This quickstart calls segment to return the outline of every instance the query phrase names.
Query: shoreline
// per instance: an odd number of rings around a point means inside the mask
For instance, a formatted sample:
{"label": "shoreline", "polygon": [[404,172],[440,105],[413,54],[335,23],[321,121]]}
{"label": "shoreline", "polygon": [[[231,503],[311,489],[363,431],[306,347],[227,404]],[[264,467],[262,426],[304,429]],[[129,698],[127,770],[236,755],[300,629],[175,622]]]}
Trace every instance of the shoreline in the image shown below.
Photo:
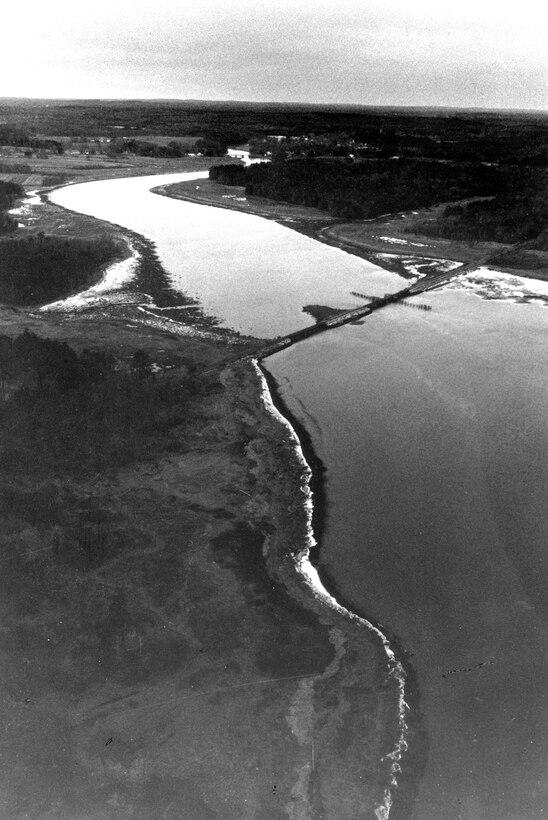
{"label": "shoreline", "polygon": [[[454,262],[458,265],[467,265],[477,260],[479,268],[485,255],[492,255],[495,261],[514,251],[515,246],[496,243],[474,243],[463,240],[448,240],[411,234],[404,240],[405,248],[396,244],[380,242],[378,236],[374,242],[337,235],[337,228],[365,225],[375,226],[384,232],[394,230],[393,221],[401,220],[407,212],[399,212],[366,220],[353,222],[346,219],[330,216],[314,209],[271,200],[251,202],[245,198],[245,206],[239,203],[235,194],[222,194],[221,190],[243,192],[232,186],[225,186],[205,180],[213,190],[197,196],[186,190],[176,189],[181,183],[167,183],[150,190],[155,194],[198,204],[258,216],[275,222],[322,243],[350,254],[406,279],[417,279],[417,273],[413,268]],[[498,263],[493,271],[539,281],[545,281],[547,274],[539,276],[540,270],[521,267],[510,268]],[[413,241],[417,237],[422,243],[441,242],[441,247],[424,245],[425,251],[420,251]],[[408,269],[404,262],[412,259],[412,263]],[[227,197],[225,202],[219,197]]]}
{"label": "shoreline", "polygon": [[[251,412],[257,401],[261,408],[254,421],[258,427],[259,435],[273,455],[273,445],[280,453],[275,460],[283,462],[281,471],[272,471],[272,466],[262,463],[250,472],[257,472],[268,487],[274,530],[266,536],[263,553],[268,575],[282,586],[296,603],[311,612],[332,629],[343,630],[348,648],[344,649],[340,673],[353,679],[364,674],[364,670],[355,656],[354,652],[372,653],[382,668],[381,677],[375,689],[375,696],[383,701],[384,715],[378,730],[392,738],[389,747],[373,762],[386,770],[378,785],[385,782],[374,810],[376,820],[405,820],[413,796],[403,792],[403,783],[416,781],[417,771],[400,778],[400,761],[407,748],[408,725],[406,721],[409,710],[404,680],[412,677],[398,657],[399,648],[395,650],[382,631],[366,618],[345,607],[327,588],[312,556],[318,554],[318,546],[311,522],[323,518],[324,510],[315,510],[312,498],[311,483],[318,489],[318,478],[310,467],[300,439],[293,425],[277,406],[279,395],[272,396],[273,377],[252,356],[239,365],[249,374],[253,371],[259,390],[254,387],[248,375],[240,378],[238,402],[252,403]],[[230,380],[237,377],[235,366],[229,366]],[[322,463],[312,451],[316,468]],[[284,476],[290,476],[290,487]],[[297,420],[296,427],[304,430]],[[274,433],[268,431],[274,424]],[[263,413],[269,420],[263,420]],[[291,498],[289,505],[286,496]]]}
{"label": "shoreline", "polygon": [[[144,311],[150,314],[158,324],[186,327],[190,324],[196,333],[208,333],[214,329],[216,336],[230,340],[234,338],[246,338],[231,329],[220,327],[215,316],[206,313],[197,299],[187,296],[183,293],[173,290],[159,258],[153,241],[134,231],[118,224],[85,214],[51,201],[50,193],[73,184],[86,184],[76,181],[40,192],[40,199],[47,208],[54,209],[95,226],[104,233],[106,226],[114,239],[125,244],[128,252],[115,257],[95,271],[86,289],[74,292],[49,303],[31,309],[46,313],[92,313],[96,311],[106,311],[116,317],[116,312],[123,308]],[[130,265],[133,260],[132,270],[121,285],[92,292],[106,283],[111,268],[126,262]],[[185,322],[177,322],[173,319],[153,312],[168,308],[185,310]],[[79,305],[64,304],[80,297],[82,301]],[[88,180],[92,182],[103,180]]]}
{"label": "shoreline", "polygon": [[[321,539],[327,514],[324,475],[326,468],[314,450],[310,434],[304,425],[287,407],[275,378],[262,363],[262,359],[252,361],[264,380],[263,397],[267,409],[270,404],[272,414],[289,432],[294,441],[296,455],[303,469],[303,483],[306,488],[304,505],[308,518],[308,530],[305,546],[292,555],[295,572],[320,604],[335,611],[352,623],[366,629],[385,653],[388,676],[397,680],[399,693],[397,709],[400,734],[393,751],[384,757],[392,760],[390,788],[386,790],[383,803],[375,813],[376,820],[405,820],[409,815],[426,761],[427,739],[423,727],[417,676],[399,641],[365,613],[356,613],[340,595],[336,584],[321,565]],[[410,736],[419,756],[411,770],[402,770],[400,761],[408,749]],[[290,578],[285,580],[291,590]]]}
{"label": "shoreline", "polygon": [[[272,221],[322,243],[363,259],[391,272],[401,275],[401,267],[388,265],[374,256],[376,252],[372,249],[362,249],[354,245],[336,240],[325,234],[324,230],[337,224],[342,224],[346,221],[328,215],[322,216],[320,212],[310,219],[288,216],[282,216],[263,210],[258,206],[253,206],[246,208],[239,207],[233,203],[225,203],[186,194],[171,192],[167,189],[174,187],[177,183],[170,183],[151,189],[151,193],[208,207],[218,208],[256,216]],[[277,203],[280,209],[293,206],[289,206],[285,203]]]}

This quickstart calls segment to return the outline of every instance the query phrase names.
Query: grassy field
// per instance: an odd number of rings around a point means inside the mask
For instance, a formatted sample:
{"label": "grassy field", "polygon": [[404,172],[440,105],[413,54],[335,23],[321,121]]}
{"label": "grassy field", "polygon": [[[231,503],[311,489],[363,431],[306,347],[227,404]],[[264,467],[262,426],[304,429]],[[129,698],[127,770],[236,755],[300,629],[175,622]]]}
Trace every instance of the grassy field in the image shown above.
{"label": "grassy field", "polygon": [[173,173],[194,170],[207,170],[211,165],[211,159],[202,157],[186,157],[171,159],[142,157],[126,154],[113,158],[101,155],[87,157],[67,154],[61,155],[51,155],[46,158],[26,157],[21,153],[4,155],[0,148],[0,161],[4,167],[11,162],[18,165],[23,163],[29,166],[29,173],[15,172],[11,174],[5,171],[0,172],[0,179],[7,181],[14,180],[28,189],[54,186],[71,182],[165,173]]}
{"label": "grassy field", "polygon": [[207,204],[253,214],[281,222],[306,221],[329,223],[334,222],[333,218],[326,215],[316,209],[290,205],[259,197],[247,197],[243,187],[237,186],[222,185],[207,179],[196,182],[182,182],[167,186],[162,186],[161,191],[172,197],[193,201],[202,204]]}

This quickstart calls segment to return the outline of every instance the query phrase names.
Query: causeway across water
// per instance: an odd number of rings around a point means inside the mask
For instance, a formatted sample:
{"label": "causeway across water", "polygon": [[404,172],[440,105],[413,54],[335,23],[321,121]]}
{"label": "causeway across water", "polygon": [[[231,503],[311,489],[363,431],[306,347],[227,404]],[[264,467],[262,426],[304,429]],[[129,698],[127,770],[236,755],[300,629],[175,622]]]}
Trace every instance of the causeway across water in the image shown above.
{"label": "causeway across water", "polygon": [[405,299],[442,286],[458,276],[468,273],[479,268],[488,263],[492,256],[477,261],[466,263],[450,270],[426,275],[407,287],[392,294],[386,294],[382,297],[372,297],[368,303],[347,311],[342,311],[328,318],[320,320],[314,324],[285,335],[259,351],[255,358],[260,360],[311,336],[350,323],[355,322],[388,305],[401,302]]}

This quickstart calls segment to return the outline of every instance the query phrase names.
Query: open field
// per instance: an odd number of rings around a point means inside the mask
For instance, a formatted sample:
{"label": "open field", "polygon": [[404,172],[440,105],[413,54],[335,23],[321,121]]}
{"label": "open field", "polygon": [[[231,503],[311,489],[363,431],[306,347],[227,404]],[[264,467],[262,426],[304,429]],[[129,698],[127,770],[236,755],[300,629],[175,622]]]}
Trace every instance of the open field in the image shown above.
{"label": "open field", "polygon": [[22,153],[5,155],[0,152],[0,161],[4,167],[9,163],[29,165],[29,173],[16,172],[12,174],[5,171],[0,172],[0,179],[4,181],[15,181],[28,189],[51,187],[69,182],[82,182],[103,179],[154,174],[183,172],[193,170],[205,170],[211,166],[211,159],[202,157],[185,157],[173,159],[142,157],[126,154],[113,158],[102,155],[86,157],[63,155],[50,155],[47,159],[36,157],[25,157]]}
{"label": "open field", "polygon": [[243,187],[237,186],[222,185],[207,179],[185,182],[154,189],[172,197],[207,205],[211,205],[249,213],[285,223],[294,221],[331,223],[335,220],[314,208],[295,206],[260,197],[247,197]]}

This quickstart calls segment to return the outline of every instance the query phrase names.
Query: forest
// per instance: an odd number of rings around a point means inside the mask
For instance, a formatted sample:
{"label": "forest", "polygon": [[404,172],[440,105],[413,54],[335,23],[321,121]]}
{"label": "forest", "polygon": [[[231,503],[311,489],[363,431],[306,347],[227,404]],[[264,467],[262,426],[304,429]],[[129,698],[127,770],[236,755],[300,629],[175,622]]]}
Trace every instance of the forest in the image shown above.
{"label": "forest", "polygon": [[245,190],[247,195],[264,197],[323,210],[336,217],[348,219],[365,219],[396,211],[425,207],[444,201],[448,202],[470,197],[494,195],[505,190],[506,178],[498,168],[481,165],[467,166],[408,160],[381,160],[356,163],[327,159],[298,159],[288,161],[254,164],[245,169]]}
{"label": "forest", "polygon": [[210,179],[224,185],[245,186],[246,194],[320,209],[338,218],[359,220],[377,217],[392,212],[424,208],[444,202],[449,203],[438,218],[415,222],[409,232],[456,240],[497,242],[513,244],[537,237],[548,226],[548,170],[540,167],[505,166],[465,163],[459,164],[412,160],[349,161],[342,159],[291,159],[277,154],[271,163],[259,163],[246,167],[220,164],[211,168]]}
{"label": "forest", "polygon": [[113,155],[127,153],[142,156],[161,158],[176,158],[185,156],[189,154],[199,154],[212,157],[223,156],[227,150],[227,143],[218,139],[200,138],[190,145],[185,145],[179,141],[174,140],[165,145],[159,145],[145,140],[127,139],[118,139],[111,141],[107,152]]}
{"label": "forest", "polygon": [[0,181],[0,235],[13,233],[17,230],[18,224],[16,220],[6,212],[12,208],[18,199],[25,196],[25,192],[21,185],[10,181]]}
{"label": "forest", "polygon": [[40,138],[25,128],[15,127],[9,124],[0,124],[0,145],[19,146],[37,149],[48,149],[53,152],[59,154],[63,154],[63,146],[60,141],[47,138]]}
{"label": "forest", "polygon": [[213,181],[226,185],[241,186],[246,185],[247,179],[247,169],[241,165],[229,164],[213,165],[209,172],[209,178]]}
{"label": "forest", "polygon": [[491,199],[447,206],[440,217],[435,220],[426,220],[413,226],[413,231],[431,236],[452,239],[465,239],[469,241],[490,241],[513,244],[536,238],[548,226],[548,171],[544,169],[537,169],[533,172],[528,169],[514,172],[508,175],[505,190]]}
{"label": "forest", "polygon": [[[58,135],[94,137],[103,136],[121,139],[140,139],[148,134],[203,138],[232,146],[254,141],[257,149],[262,140],[273,137],[320,138],[324,144],[330,140],[340,145],[328,150],[341,150],[341,145],[353,140],[359,143],[363,156],[379,157],[399,156],[413,158],[423,157],[461,162],[492,162],[510,164],[542,165],[548,163],[548,146],[545,114],[538,112],[481,111],[419,108],[386,108],[362,106],[302,105],[192,101],[111,101],[9,100],[0,98],[0,112],[4,126],[30,140],[54,140]],[[308,151],[311,147],[303,144],[299,150]]]}
{"label": "forest", "polygon": [[105,264],[120,254],[121,248],[112,240],[105,238],[93,240],[86,240],[73,237],[59,237],[40,234],[23,237],[11,237],[0,240],[0,301],[12,305],[34,305],[61,298],[85,286],[100,265]]}
{"label": "forest", "polygon": [[[119,467],[135,459],[156,455],[155,448],[167,445],[165,433],[184,421],[189,401],[200,390],[191,367],[185,377],[179,373],[176,381],[168,376],[154,373],[148,353],[138,350],[128,362],[119,362],[108,351],[84,350],[79,354],[66,343],[47,339],[26,331],[14,339],[0,335],[0,457],[5,475],[81,474],[89,471]],[[170,446],[178,447],[175,438]]]}

